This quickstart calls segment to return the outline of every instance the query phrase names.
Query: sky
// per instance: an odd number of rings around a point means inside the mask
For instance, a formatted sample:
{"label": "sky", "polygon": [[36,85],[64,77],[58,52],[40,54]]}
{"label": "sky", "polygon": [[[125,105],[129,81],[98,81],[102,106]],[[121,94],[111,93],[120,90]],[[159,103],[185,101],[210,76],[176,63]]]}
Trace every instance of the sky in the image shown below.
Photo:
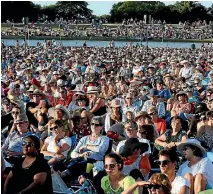
{"label": "sky", "polygon": [[[101,16],[99,15],[109,14],[113,4],[118,2],[120,1],[87,1],[89,5],[88,6],[89,9],[93,10],[93,14],[96,15]],[[55,1],[32,1],[33,3],[43,5],[41,6],[47,5],[54,4],[57,2]],[[207,7],[210,7],[213,2],[211,1],[200,1],[201,4]],[[177,1],[161,1],[167,5],[172,4],[173,4]]]}

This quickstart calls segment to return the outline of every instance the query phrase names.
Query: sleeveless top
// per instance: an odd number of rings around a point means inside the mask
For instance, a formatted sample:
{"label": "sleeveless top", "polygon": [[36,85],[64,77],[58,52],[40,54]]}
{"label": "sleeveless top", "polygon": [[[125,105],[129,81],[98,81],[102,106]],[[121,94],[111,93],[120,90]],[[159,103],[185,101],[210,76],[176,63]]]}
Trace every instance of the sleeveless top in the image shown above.
{"label": "sleeveless top", "polygon": [[[106,114],[107,110],[106,111],[106,106],[105,105],[101,107],[96,111],[92,113],[96,116],[101,116],[105,114]],[[93,104],[91,104],[91,110],[93,108],[95,103]]]}
{"label": "sleeveless top", "polygon": [[[163,134],[166,136],[166,141],[165,141],[166,143],[175,142],[181,142],[182,138],[182,137],[186,135],[186,132],[185,131],[181,129],[175,136],[172,136],[172,131],[173,130],[169,129]],[[163,150],[164,148],[164,147],[159,145],[155,143],[154,144],[155,148],[157,148],[159,150]]]}

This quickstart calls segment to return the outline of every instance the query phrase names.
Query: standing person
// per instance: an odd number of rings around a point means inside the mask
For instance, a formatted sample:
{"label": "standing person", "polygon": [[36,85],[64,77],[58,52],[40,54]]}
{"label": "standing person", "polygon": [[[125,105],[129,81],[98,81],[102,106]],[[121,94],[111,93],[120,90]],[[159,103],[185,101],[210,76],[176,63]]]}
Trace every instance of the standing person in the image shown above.
{"label": "standing person", "polygon": [[178,172],[179,175],[184,177],[190,182],[191,186],[191,194],[194,192],[194,194],[197,194],[202,191],[213,188],[213,173],[212,175],[213,169],[213,165],[211,161],[206,157],[205,158],[206,153],[205,149],[201,146],[199,141],[195,139],[188,139],[183,143],[179,144],[177,148],[180,153],[188,160],[182,164],[179,169]]}
{"label": "standing person", "polygon": [[[120,194],[127,189],[132,185],[136,182],[135,181],[131,176],[127,176],[121,172],[123,168],[124,163],[122,157],[114,153],[109,153],[111,154],[106,155],[104,159],[104,167],[107,174],[107,176],[104,176],[101,181],[101,186],[104,191],[104,193],[108,194],[112,193],[116,194]],[[138,194],[138,190],[137,189],[131,193]]]}
{"label": "standing person", "polygon": [[178,156],[176,152],[176,148],[171,148],[173,149],[167,149],[160,151],[159,155],[159,159],[157,162],[160,167],[161,173],[162,173],[166,174],[172,186],[171,194],[189,194],[190,192],[190,185],[188,181],[183,177],[176,174],[176,168],[179,160]]}
{"label": "standing person", "polygon": [[10,194],[14,193],[23,194],[27,193],[42,194],[53,194],[52,182],[51,175],[50,167],[44,159],[43,155],[39,153],[40,146],[40,142],[38,138],[34,135],[30,135],[25,138],[22,144],[23,153],[25,157],[21,159],[21,161],[16,163],[12,168],[5,182],[4,187],[4,194]]}

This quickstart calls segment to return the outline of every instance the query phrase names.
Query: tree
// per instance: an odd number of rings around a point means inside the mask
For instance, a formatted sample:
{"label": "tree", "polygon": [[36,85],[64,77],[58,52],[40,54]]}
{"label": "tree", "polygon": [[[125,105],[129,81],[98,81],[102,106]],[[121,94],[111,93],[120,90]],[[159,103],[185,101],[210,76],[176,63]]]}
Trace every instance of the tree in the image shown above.
{"label": "tree", "polygon": [[84,1],[58,1],[56,4],[56,12],[61,16],[67,18],[80,18],[84,17],[89,18],[92,16],[92,9],[91,11],[88,7],[87,9],[88,3]]}
{"label": "tree", "polygon": [[41,9],[41,7],[40,5],[36,5],[30,1],[2,1],[1,4],[2,5],[1,9],[2,13],[2,21],[6,21],[7,19],[14,20],[14,22],[21,22],[22,18],[25,17],[29,17],[30,22],[31,21],[34,21],[38,19],[38,15]]}

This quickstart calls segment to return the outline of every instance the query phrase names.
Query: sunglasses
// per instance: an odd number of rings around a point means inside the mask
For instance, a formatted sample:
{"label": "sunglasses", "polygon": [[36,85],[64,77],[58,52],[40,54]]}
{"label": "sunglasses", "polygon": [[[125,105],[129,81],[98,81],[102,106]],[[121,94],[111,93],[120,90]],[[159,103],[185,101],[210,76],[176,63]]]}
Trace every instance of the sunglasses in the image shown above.
{"label": "sunglasses", "polygon": [[10,113],[15,114],[19,114],[21,113],[17,111],[13,111]]}
{"label": "sunglasses", "polygon": [[128,99],[133,99],[131,98],[125,98]]}
{"label": "sunglasses", "polygon": [[159,184],[149,184],[151,185],[147,185],[148,189],[153,189],[151,188],[155,189],[159,189],[163,186]]}
{"label": "sunglasses", "polygon": [[172,161],[168,160],[158,161],[160,160],[156,161],[157,165],[164,165],[162,166],[169,165],[167,164]]}
{"label": "sunglasses", "polygon": [[58,129],[58,128],[57,124],[56,126],[50,128],[50,132],[51,131]]}
{"label": "sunglasses", "polygon": [[93,123],[92,123],[90,124],[97,127],[102,125],[99,124]]}
{"label": "sunglasses", "polygon": [[189,147],[185,147],[184,146],[183,151],[187,151],[185,150],[189,149]]}
{"label": "sunglasses", "polygon": [[24,147],[33,147],[35,144],[31,142],[23,142],[22,145]]}
{"label": "sunglasses", "polygon": [[152,116],[156,114],[156,113],[157,112],[153,112],[148,115]]}
{"label": "sunglasses", "polygon": [[15,123],[17,124],[15,125],[20,125],[25,123],[25,121],[19,121]]}
{"label": "sunglasses", "polygon": [[114,169],[117,164],[105,164],[104,167],[104,169],[110,168],[108,169]]}

